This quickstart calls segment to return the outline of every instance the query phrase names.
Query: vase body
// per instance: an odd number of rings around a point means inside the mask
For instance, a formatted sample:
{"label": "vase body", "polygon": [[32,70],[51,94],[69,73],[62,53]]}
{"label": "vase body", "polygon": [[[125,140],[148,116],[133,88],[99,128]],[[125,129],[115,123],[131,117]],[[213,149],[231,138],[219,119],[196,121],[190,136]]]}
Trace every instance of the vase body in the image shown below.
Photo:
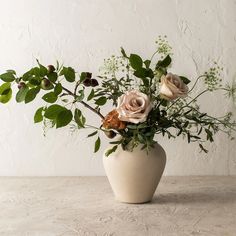
{"label": "vase body", "polygon": [[164,170],[166,162],[166,155],[164,150],[159,144],[155,144],[155,147],[150,149],[147,155],[146,150],[141,150],[140,145],[131,152],[122,150],[123,149],[119,146],[115,152],[111,154],[107,157],[103,154],[103,160],[104,168],[113,191],[115,196],[118,201],[129,203],[143,203],[151,201]]}

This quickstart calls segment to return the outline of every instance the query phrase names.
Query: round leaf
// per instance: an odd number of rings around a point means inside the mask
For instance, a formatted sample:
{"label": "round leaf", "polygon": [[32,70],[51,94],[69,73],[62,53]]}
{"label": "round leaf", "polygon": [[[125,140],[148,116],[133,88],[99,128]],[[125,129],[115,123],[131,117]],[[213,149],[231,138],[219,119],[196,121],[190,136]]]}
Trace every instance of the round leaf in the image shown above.
{"label": "round leaf", "polygon": [[37,94],[39,93],[40,89],[39,87],[35,87],[37,88],[33,88],[28,91],[25,97],[25,102],[26,104],[34,100]]}
{"label": "round leaf", "polygon": [[43,119],[43,117],[42,112],[44,108],[42,107],[40,107],[36,112],[34,116],[34,122],[37,123],[41,122]]}
{"label": "round leaf", "polygon": [[29,88],[27,87],[23,87],[17,92],[16,97],[16,101],[19,103],[25,100],[26,95],[29,90]]}
{"label": "round leaf", "polygon": [[103,96],[99,98],[98,98],[95,103],[96,104],[100,106],[104,105],[106,103],[107,99],[107,98]]}
{"label": "round leaf", "polygon": [[129,60],[132,68],[136,70],[142,68],[143,62],[141,57],[135,54],[131,54]]}
{"label": "round leaf", "polygon": [[45,117],[52,120],[55,119],[56,119],[57,115],[62,111],[66,110],[67,109],[59,105],[55,104],[50,106],[46,109],[46,110],[44,114],[44,118]]}
{"label": "round leaf", "polygon": [[54,92],[50,92],[46,94],[42,97],[43,100],[49,103],[53,103],[56,102],[58,97],[56,96]]}
{"label": "round leaf", "polygon": [[71,121],[73,117],[72,112],[69,110],[65,110],[61,111],[57,116],[56,121],[56,128],[64,127],[64,126],[68,125]]}
{"label": "round leaf", "polygon": [[13,82],[15,79],[14,72],[13,74],[10,70],[9,72],[7,72],[3,74],[0,75],[0,79],[1,79],[5,82]]}

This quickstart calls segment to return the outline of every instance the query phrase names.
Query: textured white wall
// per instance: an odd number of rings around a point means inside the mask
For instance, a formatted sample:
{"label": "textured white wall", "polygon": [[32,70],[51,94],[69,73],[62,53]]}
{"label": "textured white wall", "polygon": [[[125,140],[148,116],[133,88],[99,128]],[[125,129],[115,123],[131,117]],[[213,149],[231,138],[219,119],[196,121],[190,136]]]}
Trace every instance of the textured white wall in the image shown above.
{"label": "textured white wall", "polygon": [[[224,74],[225,81],[231,81],[236,73],[235,63],[236,59],[236,0],[230,0],[112,0],[10,0],[6,1],[1,0],[0,29],[0,73],[9,68],[16,68],[19,73],[24,71],[35,63],[35,58],[39,58],[45,64],[54,63],[57,59],[67,65],[75,66],[80,71],[93,71],[95,75],[104,58],[119,52],[119,47],[123,46],[129,51],[139,53],[148,58],[155,49],[154,41],[159,34],[168,35],[169,40],[173,46],[175,55],[173,71],[185,74],[193,79],[207,68],[211,59],[215,59],[227,68]],[[68,130],[52,130],[48,132],[47,137],[43,137],[41,125],[34,125],[32,117],[37,106],[40,102],[33,103],[26,106],[13,101],[6,106],[0,105],[1,120],[0,125],[0,175],[103,175],[101,152],[94,155],[92,149],[92,140],[87,140],[85,132],[71,136]],[[198,148],[194,144],[188,145],[182,140],[171,141],[165,140],[160,137],[159,141],[166,149],[168,156],[166,175],[189,175],[193,174],[212,175],[223,175],[236,174],[236,156],[235,141],[231,142],[223,135],[216,139],[215,143],[209,146],[210,150],[209,155],[199,154]],[[204,101],[209,110],[213,114],[235,109],[231,101],[224,102],[221,98],[208,96]],[[89,112],[91,124],[94,119]],[[108,142],[104,142],[104,148]]]}

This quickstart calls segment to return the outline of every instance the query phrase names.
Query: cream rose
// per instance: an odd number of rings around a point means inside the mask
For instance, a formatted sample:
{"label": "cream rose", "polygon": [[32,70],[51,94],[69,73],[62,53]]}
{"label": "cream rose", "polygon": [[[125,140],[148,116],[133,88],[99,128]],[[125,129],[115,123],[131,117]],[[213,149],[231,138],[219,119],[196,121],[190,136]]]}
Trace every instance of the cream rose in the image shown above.
{"label": "cream rose", "polygon": [[188,92],[188,88],[186,84],[182,81],[180,77],[171,73],[166,74],[168,75],[163,75],[161,78],[160,95],[165,99],[169,100],[173,100],[179,97],[186,97]]}
{"label": "cream rose", "polygon": [[148,96],[147,95],[136,90],[132,90],[127,92],[120,97],[118,99],[118,104],[117,109],[116,109],[119,115],[118,117],[120,120],[137,124],[138,123],[145,122],[149,113],[152,109],[152,105]]}

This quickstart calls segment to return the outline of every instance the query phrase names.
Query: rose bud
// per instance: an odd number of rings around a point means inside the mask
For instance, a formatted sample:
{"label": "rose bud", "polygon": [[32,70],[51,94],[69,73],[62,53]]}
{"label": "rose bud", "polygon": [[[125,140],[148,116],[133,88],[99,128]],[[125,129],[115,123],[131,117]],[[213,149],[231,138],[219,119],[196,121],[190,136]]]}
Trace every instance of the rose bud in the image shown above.
{"label": "rose bud", "polygon": [[85,74],[85,77],[91,79],[92,75],[93,74],[89,72],[85,72],[86,76]]}
{"label": "rose bud", "polygon": [[51,83],[48,79],[44,78],[41,82],[41,88],[46,90],[50,88],[52,84]]}
{"label": "rose bud", "polygon": [[160,94],[161,98],[163,98],[167,100],[172,101],[178,98],[178,97],[182,97],[183,98],[187,96],[189,90],[187,85],[183,82],[179,76],[171,73],[166,74],[168,75],[163,75],[161,78]]}
{"label": "rose bud", "polygon": [[110,130],[108,131],[104,131],[105,135],[109,138],[111,139],[115,137],[116,135],[116,133],[114,131]]}
{"label": "rose bud", "polygon": [[26,85],[24,82],[19,82],[18,85],[18,89],[24,88]]}
{"label": "rose bud", "polygon": [[91,86],[94,87],[98,86],[99,84],[97,80],[95,79],[91,79]]}
{"label": "rose bud", "polygon": [[48,72],[51,73],[55,71],[55,67],[52,65],[48,65]]}
{"label": "rose bud", "polygon": [[87,87],[91,86],[91,82],[92,82],[90,78],[88,78],[83,81],[83,85]]}

